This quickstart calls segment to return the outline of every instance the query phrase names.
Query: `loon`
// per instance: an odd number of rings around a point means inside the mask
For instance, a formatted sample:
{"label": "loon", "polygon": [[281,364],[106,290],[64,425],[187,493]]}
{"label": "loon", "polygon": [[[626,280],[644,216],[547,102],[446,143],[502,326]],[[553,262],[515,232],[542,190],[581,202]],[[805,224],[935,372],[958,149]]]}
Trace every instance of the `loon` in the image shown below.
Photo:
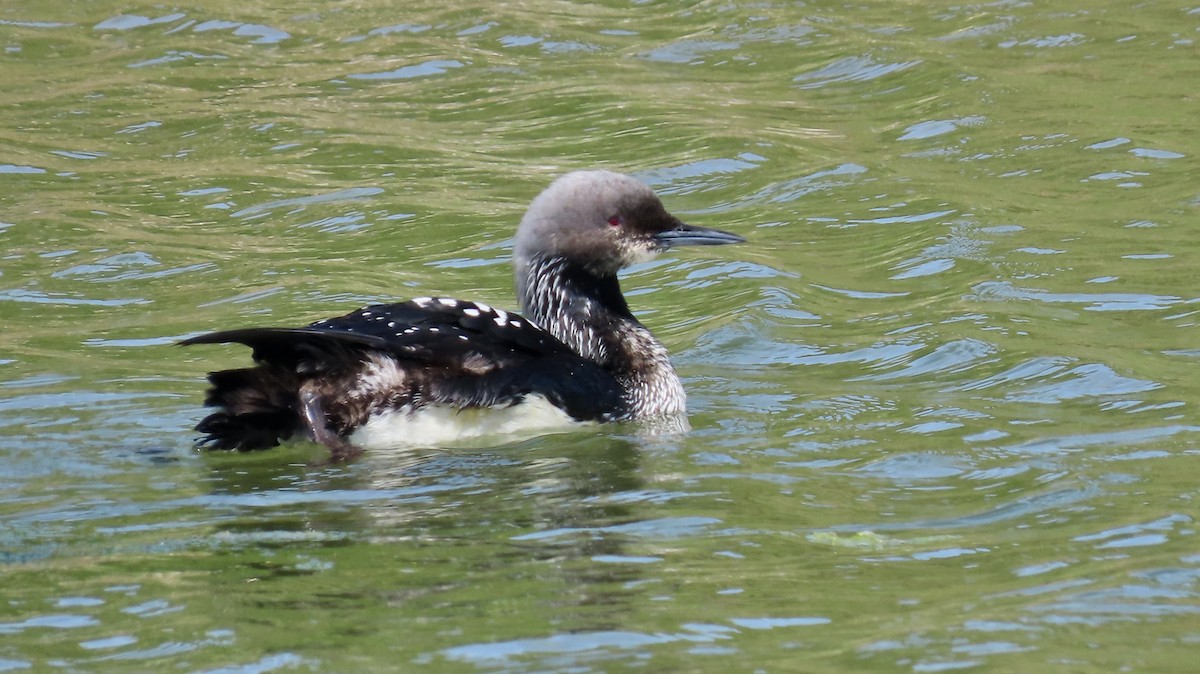
{"label": "loon", "polygon": [[652,189],[628,175],[597,170],[572,172],[557,179],[532,202],[517,228],[513,257],[521,315],[471,301],[432,297],[372,306],[297,328],[244,328],[204,334],[180,341],[181,345],[238,343],[251,347],[254,367],[210,372],[205,405],[217,409],[197,424],[200,448],[247,451],[271,448],[299,433],[328,447],[333,461],[349,460],[367,449],[438,445],[469,437],[555,427],[575,422],[654,421],[674,418],[686,430],[685,392],[663,345],[632,314],[618,284],[617,271],[676,246],[732,244],[745,239],[725,231],[686,224],[668,212]]}

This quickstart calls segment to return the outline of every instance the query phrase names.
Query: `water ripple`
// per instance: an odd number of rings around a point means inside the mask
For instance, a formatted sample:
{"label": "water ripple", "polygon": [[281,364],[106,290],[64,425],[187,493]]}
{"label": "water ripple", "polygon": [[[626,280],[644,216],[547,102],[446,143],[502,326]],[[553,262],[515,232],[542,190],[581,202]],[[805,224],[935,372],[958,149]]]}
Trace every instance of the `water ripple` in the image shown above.
{"label": "water ripple", "polygon": [[865,380],[886,381],[911,377],[923,377],[935,372],[960,372],[975,366],[979,361],[989,358],[998,351],[995,345],[975,339],[964,339],[954,341],[937,347],[934,351],[916,359],[895,371],[852,378],[851,381]]}
{"label": "water ripple", "polygon": [[1096,311],[1136,311],[1161,310],[1179,303],[1184,300],[1177,296],[1128,293],[1056,293],[1041,289],[1019,287],[1009,282],[989,281],[973,286],[973,294],[966,296],[967,299],[982,301],[1013,300],[1034,301],[1048,303],[1087,304],[1083,310]]}
{"label": "water ripple", "polygon": [[0,301],[8,301],[37,304],[71,306],[93,306],[116,307],[128,305],[148,304],[152,301],[144,298],[121,298],[105,299],[81,297],[76,294],[69,295],[65,293],[51,293],[21,289],[0,290]]}
{"label": "water ripple", "polygon": [[120,15],[106,19],[96,24],[93,28],[97,30],[131,30],[157,24],[170,23],[184,19],[186,15],[182,13],[172,13],[157,17],[149,17],[141,15]]}
{"label": "water ripple", "polygon": [[823,88],[830,85],[854,82],[865,82],[881,78],[894,73],[901,72],[920,64],[922,60],[916,60],[893,62],[882,62],[868,56],[845,57],[815,70],[796,75],[792,80],[800,84],[800,88],[807,89]]}
{"label": "water ripple", "polygon": [[563,528],[551,529],[513,536],[513,540],[520,541],[533,540],[544,541],[566,536],[575,536],[581,534],[608,533],[640,537],[665,538],[672,538],[697,535],[701,531],[709,529],[715,525],[720,524],[721,520],[708,517],[680,517],[676,518],[665,518],[593,528]]}
{"label": "water ripple", "polygon": [[455,59],[435,59],[412,65],[402,66],[393,70],[363,73],[353,73],[345,76],[349,79],[360,80],[402,80],[443,74],[452,69],[463,67],[467,64]]}
{"label": "water ripple", "polygon": [[378,195],[384,192],[383,188],[373,187],[356,187],[316,195],[270,201],[249,206],[232,213],[230,217],[239,218],[261,217],[274,210],[297,207],[302,208],[318,204],[351,200],[359,200]]}
{"label": "water ripple", "polygon": [[709,53],[734,51],[743,46],[739,42],[716,40],[704,40],[688,39],[654,49],[642,54],[642,58],[651,61],[679,64],[692,64],[703,63],[703,57]]}
{"label": "water ripple", "polygon": [[907,127],[897,140],[902,141],[926,139],[951,133],[963,127],[979,126],[985,123],[986,118],[982,116],[968,116],[959,118],[940,120],[932,120],[918,123]]}

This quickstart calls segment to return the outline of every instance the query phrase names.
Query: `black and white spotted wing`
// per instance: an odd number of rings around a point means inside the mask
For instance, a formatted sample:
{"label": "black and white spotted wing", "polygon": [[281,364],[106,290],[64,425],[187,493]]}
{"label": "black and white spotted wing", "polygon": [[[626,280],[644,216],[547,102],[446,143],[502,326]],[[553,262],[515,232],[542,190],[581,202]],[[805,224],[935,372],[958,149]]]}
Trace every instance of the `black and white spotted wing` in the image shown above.
{"label": "black and white spotted wing", "polygon": [[479,303],[445,298],[418,298],[404,303],[370,306],[340,317],[314,322],[307,329],[327,333],[345,334],[353,341],[357,338],[369,341],[374,348],[400,356],[435,362],[454,361],[470,355],[503,361],[514,356],[531,356],[570,353],[568,348],[547,332],[518,315]]}
{"label": "black and white spotted wing", "polygon": [[518,315],[479,303],[443,298],[419,298],[404,303],[369,306],[343,316],[319,321],[302,328],[254,328],[217,332],[185,340],[183,344],[239,342],[251,347],[257,363],[284,368],[305,377],[353,376],[367,359],[387,355],[406,371],[405,386],[416,387],[404,400],[472,407],[514,404],[530,393],[538,393],[579,420],[610,420],[624,405],[621,388],[612,375],[598,365],[580,357],[552,335]]}

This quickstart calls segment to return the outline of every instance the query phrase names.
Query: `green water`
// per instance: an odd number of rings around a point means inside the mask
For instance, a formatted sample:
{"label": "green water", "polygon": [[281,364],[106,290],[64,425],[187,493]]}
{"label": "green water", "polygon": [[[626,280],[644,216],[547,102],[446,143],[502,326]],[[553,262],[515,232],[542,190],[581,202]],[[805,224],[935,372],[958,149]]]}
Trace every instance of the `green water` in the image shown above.
{"label": "green water", "polygon": [[[1199,8],[1168,2],[577,3],[203,2],[198,3],[0,2],[0,671],[875,672],[1192,672],[1200,636],[1200,550],[1196,538],[1198,440],[1197,111]],[[375,301],[444,293],[513,307],[508,260],[511,233],[527,201],[564,170],[605,167],[641,176],[686,220],[746,235],[743,246],[682,252],[630,271],[623,281],[635,310],[670,346],[689,391],[693,433],[651,442],[624,428],[602,428],[459,452],[375,453],[349,466],[307,467],[323,450],[304,443],[250,456],[200,455],[191,448],[206,370],[248,362],[244,349],[173,347],[177,339],[224,326],[299,324]]]}

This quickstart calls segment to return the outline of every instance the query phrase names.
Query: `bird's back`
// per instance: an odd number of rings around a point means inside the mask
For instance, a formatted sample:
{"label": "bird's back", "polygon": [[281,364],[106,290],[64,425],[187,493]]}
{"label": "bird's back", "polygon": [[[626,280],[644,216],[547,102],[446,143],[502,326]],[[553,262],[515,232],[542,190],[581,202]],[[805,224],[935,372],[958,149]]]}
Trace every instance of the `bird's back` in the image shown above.
{"label": "bird's back", "polygon": [[[301,328],[253,328],[212,333],[185,340],[184,344],[237,342],[251,347],[257,367],[213,372],[206,404],[219,408],[197,426],[206,436],[201,442],[213,448],[248,450],[271,447],[305,429],[296,391],[308,386],[319,398],[330,431],[339,436],[357,435],[353,444],[365,447],[398,444],[441,444],[457,436],[471,437],[492,429],[500,433],[519,430],[524,416],[533,427],[543,427],[554,421],[607,421],[620,418],[625,408],[621,387],[607,371],[577,355],[544,330],[520,316],[479,303],[440,298],[421,298],[398,304],[376,305]],[[501,415],[482,414],[483,410],[505,410]]]}

